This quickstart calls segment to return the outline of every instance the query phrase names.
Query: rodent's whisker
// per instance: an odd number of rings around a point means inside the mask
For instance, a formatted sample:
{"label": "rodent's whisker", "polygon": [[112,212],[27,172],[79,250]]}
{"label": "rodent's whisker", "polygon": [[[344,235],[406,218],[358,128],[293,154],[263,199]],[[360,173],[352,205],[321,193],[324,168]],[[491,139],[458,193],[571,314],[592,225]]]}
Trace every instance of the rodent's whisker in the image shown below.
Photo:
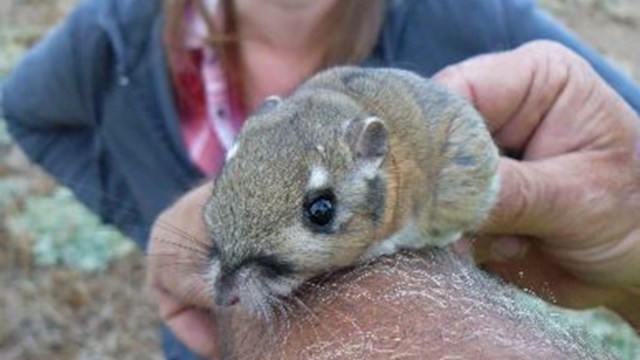
{"label": "rodent's whisker", "polygon": [[155,236],[153,239],[169,245],[174,246],[177,248],[190,251],[204,256],[207,257],[209,256],[209,252],[208,249],[197,246],[194,246],[190,244],[179,243],[165,238]]}
{"label": "rodent's whisker", "polygon": [[157,265],[155,265],[159,268],[169,268],[190,269],[190,271],[198,271],[199,274],[206,266],[206,263],[197,259],[180,259],[176,259],[172,256],[167,254],[159,254],[158,257],[163,257],[171,261],[164,262]]}
{"label": "rodent's whisker", "polygon": [[[187,285],[187,290],[184,294],[185,298],[190,299],[209,299],[212,297],[213,291],[209,286],[201,287],[203,286],[196,286],[200,284],[191,285],[193,284]],[[192,279],[191,282],[196,281]]]}
{"label": "rodent's whisker", "polygon": [[275,313],[276,317],[280,322],[284,322],[286,324],[286,328],[288,329],[290,324],[289,320],[290,310],[289,305],[286,301],[282,301],[282,299],[275,299],[272,304],[275,305],[275,309],[277,310]]}
{"label": "rodent's whisker", "polygon": [[184,263],[163,264],[158,266],[158,269],[171,269],[177,271],[182,274],[187,275],[188,275],[193,272],[199,270],[199,268],[195,266],[189,266],[190,264],[185,262],[186,263]]}
{"label": "rodent's whisker", "polygon": [[158,251],[154,251],[145,255],[149,258],[152,257],[168,257],[185,260],[190,260],[194,259],[198,260],[209,259],[203,255],[199,253],[179,251],[177,250],[170,250],[168,249],[162,252]]}
{"label": "rodent's whisker", "polygon": [[186,254],[197,255],[208,257],[209,253],[208,249],[203,248],[196,245],[188,244],[166,239],[162,239],[155,237],[153,238],[165,244],[170,248],[166,250],[173,250],[172,254],[183,256]]}
{"label": "rodent's whisker", "polygon": [[294,295],[293,297],[292,295],[292,301],[293,299],[299,308],[300,308],[309,315],[310,315],[312,319],[316,320],[317,325],[322,323],[316,314],[305,304],[303,300],[298,297],[298,296]]}
{"label": "rodent's whisker", "polygon": [[181,266],[190,265],[191,268],[200,269],[206,268],[208,264],[207,260],[204,256],[200,255],[191,255],[187,257],[181,255],[177,255],[168,253],[155,253],[146,255],[150,259],[158,259],[159,264],[155,266]]}
{"label": "rodent's whisker", "polygon": [[187,239],[191,240],[196,244],[200,245],[204,247],[209,247],[210,243],[199,238],[183,229],[180,228],[166,221],[158,221],[155,226],[171,232],[177,235],[180,235]]}

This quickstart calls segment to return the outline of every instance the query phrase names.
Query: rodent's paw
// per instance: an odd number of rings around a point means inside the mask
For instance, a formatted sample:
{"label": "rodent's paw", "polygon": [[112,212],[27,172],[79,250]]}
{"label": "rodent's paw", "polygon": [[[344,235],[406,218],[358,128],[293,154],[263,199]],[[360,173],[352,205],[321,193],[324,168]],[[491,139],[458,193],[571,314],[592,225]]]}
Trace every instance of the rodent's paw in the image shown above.
{"label": "rodent's paw", "polygon": [[500,183],[498,174],[499,152],[483,122],[482,118],[472,109],[465,108],[459,115],[452,126],[456,130],[449,132],[441,162],[442,166],[436,177],[436,183],[433,188],[432,195],[436,201],[433,205],[434,209],[432,213],[432,228],[439,229],[458,229],[462,231],[472,231],[477,229],[487,218],[496,201]]}

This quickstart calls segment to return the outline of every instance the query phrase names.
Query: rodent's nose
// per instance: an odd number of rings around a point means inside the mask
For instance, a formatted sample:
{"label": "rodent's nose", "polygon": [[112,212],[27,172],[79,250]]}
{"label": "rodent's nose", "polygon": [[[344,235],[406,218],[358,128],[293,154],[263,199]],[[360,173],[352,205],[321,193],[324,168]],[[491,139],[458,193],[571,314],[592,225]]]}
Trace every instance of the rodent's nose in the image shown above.
{"label": "rodent's nose", "polygon": [[216,296],[215,297],[215,301],[216,305],[221,306],[232,306],[238,303],[240,299],[238,295],[234,292],[230,294],[221,296],[220,292],[217,292]]}

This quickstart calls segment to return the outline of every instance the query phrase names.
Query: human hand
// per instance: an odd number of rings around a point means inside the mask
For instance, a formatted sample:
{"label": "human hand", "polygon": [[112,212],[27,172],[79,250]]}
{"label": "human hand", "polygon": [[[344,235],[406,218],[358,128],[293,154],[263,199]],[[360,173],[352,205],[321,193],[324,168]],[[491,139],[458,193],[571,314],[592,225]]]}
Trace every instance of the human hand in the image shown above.
{"label": "human hand", "polygon": [[[640,121],[637,114],[607,85],[583,59],[560,45],[545,40],[528,44],[510,52],[482,56],[447,68],[435,76],[435,80],[470,99],[485,118],[496,142],[511,158],[503,157],[500,167],[502,186],[498,203],[487,225],[481,232],[485,235],[474,244],[476,259],[505,278],[564,305],[577,307],[608,304],[624,313],[632,313],[630,298],[640,299],[640,170]],[[637,314],[622,314],[637,322]]]}
{"label": "human hand", "polygon": [[161,319],[180,340],[193,351],[206,358],[214,358],[217,354],[216,340],[217,336],[213,312],[215,306],[208,290],[210,286],[205,283],[210,246],[201,215],[202,210],[212,191],[212,182],[208,182],[185,195],[160,215],[153,226],[148,249],[148,284],[159,308]]}

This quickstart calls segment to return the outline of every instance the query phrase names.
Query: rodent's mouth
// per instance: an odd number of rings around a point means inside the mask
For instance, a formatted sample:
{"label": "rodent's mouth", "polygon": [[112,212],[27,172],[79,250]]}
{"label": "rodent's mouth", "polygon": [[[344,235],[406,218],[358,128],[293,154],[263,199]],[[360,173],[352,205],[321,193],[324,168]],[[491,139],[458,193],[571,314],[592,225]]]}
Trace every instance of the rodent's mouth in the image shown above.
{"label": "rodent's mouth", "polygon": [[267,320],[275,316],[278,317],[287,315],[293,309],[293,305],[298,302],[297,297],[297,291],[304,281],[285,276],[268,277],[264,276],[248,276],[235,284],[239,300],[239,305],[244,311],[253,316]]}

